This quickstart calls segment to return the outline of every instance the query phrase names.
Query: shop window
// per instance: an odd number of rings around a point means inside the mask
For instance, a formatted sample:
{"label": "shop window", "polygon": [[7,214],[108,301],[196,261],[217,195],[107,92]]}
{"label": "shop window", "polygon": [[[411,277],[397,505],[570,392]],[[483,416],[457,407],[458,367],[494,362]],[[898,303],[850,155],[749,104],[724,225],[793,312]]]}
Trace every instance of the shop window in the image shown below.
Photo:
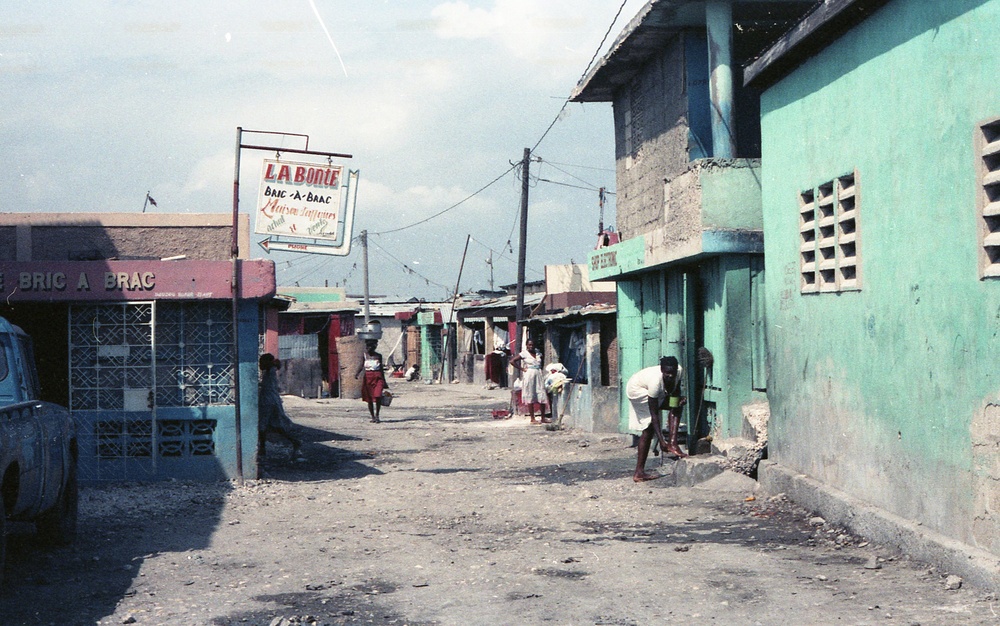
{"label": "shop window", "polygon": [[1000,277],[1000,117],[980,126],[976,144],[979,164],[978,173],[980,229],[979,234],[981,249],[981,277],[986,278]]}
{"label": "shop window", "polygon": [[197,303],[158,303],[156,315],[156,406],[195,406],[228,405],[235,403],[233,389],[232,330],[230,306],[223,302],[201,302]]}
{"label": "shop window", "polygon": [[88,480],[145,478],[154,475],[157,458],[188,458],[215,455],[214,438],[217,424],[215,419],[170,419],[156,410],[180,407],[203,407],[234,404],[231,307],[228,302],[162,302],[83,305],[72,305],[69,317],[69,345],[71,392],[69,404],[80,431],[81,477]]}
{"label": "shop window", "polygon": [[860,289],[860,227],[859,212],[860,208],[857,175],[856,171],[800,193],[799,198],[799,232],[801,293],[834,292]]}

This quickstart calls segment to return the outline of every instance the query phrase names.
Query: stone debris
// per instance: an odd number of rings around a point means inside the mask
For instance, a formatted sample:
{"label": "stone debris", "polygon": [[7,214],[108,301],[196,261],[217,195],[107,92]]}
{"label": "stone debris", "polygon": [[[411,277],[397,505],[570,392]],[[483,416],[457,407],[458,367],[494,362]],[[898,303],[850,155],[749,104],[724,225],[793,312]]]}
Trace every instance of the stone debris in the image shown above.
{"label": "stone debris", "polygon": [[881,564],[877,556],[871,556],[868,560],[864,566],[865,569],[874,570],[881,569]]}
{"label": "stone debris", "polygon": [[946,590],[956,590],[960,589],[963,583],[963,579],[956,575],[950,575],[946,578],[945,585]]}

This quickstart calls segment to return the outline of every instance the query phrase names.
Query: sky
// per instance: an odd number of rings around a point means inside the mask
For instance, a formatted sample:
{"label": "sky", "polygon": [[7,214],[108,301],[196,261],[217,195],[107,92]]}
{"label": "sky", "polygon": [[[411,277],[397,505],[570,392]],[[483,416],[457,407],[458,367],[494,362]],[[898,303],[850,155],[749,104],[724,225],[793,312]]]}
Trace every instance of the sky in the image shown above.
{"label": "sky", "polygon": [[[0,26],[0,137],[5,163],[0,172],[0,212],[231,213],[237,127],[244,128],[243,143],[302,149],[303,138],[290,135],[249,135],[247,129],[308,135],[310,150],[352,154],[334,162],[360,171],[353,235],[368,232],[369,290],[373,297],[443,299],[464,292],[516,284],[521,182],[513,165],[536,143],[530,168],[526,281],[543,280],[545,264],[583,263],[596,242],[601,212],[597,188],[609,190],[603,213],[604,225],[614,225],[614,144],[611,104],[565,103],[597,52],[602,56],[645,0],[540,0],[398,1],[288,0],[281,2],[60,0],[41,3],[7,3]],[[266,236],[251,234],[251,257],[274,260],[279,285],[346,287],[349,294],[363,293],[362,248],[356,243],[347,257],[273,251],[269,254],[257,244]],[[254,223],[263,160],[276,158],[272,152],[241,150],[240,209]],[[157,206],[144,204],[147,192]]]}

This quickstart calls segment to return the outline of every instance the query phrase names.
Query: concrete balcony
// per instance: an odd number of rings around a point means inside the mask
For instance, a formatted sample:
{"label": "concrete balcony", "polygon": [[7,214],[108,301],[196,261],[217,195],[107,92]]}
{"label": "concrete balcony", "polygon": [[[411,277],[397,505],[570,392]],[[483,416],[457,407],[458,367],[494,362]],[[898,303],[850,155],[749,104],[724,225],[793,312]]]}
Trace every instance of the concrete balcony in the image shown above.
{"label": "concrete balcony", "polygon": [[630,237],[615,245],[592,251],[588,259],[589,280],[611,279],[627,274],[673,264],[694,262],[700,258],[724,254],[763,254],[763,240],[760,163],[757,159],[702,159],[693,162],[685,172],[664,182],[664,197],[662,213],[646,232]]}

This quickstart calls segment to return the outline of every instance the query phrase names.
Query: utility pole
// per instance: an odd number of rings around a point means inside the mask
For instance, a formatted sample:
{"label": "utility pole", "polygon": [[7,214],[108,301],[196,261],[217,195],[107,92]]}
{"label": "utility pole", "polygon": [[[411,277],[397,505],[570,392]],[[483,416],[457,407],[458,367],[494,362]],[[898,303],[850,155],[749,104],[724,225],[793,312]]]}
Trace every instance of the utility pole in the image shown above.
{"label": "utility pole", "polygon": [[493,257],[493,252],[491,248],[489,252],[489,257],[486,263],[489,265],[490,269],[489,290],[490,289],[491,293],[494,289]]}
{"label": "utility pole", "polygon": [[530,159],[530,149],[525,147],[523,156],[521,172],[522,178],[522,187],[520,219],[520,238],[518,260],[518,269],[516,307],[516,319],[517,329],[515,346],[512,350],[513,355],[520,354],[523,336],[523,328],[522,321],[524,317],[524,312],[526,248]]}
{"label": "utility pole", "polygon": [[452,324],[454,318],[455,308],[459,296],[460,284],[466,258],[469,242],[471,239],[471,234],[467,236],[459,270],[448,320],[442,353],[442,366],[438,382],[442,382],[445,372],[445,364],[448,364],[449,374],[454,379],[454,364],[450,358],[450,352],[455,341],[449,342],[449,338],[453,335]]}
{"label": "utility pole", "polygon": [[367,333],[370,320],[369,287],[368,243],[367,238],[367,230],[363,230],[360,235],[362,247],[363,259],[363,278],[364,300],[364,316],[365,330]]}

